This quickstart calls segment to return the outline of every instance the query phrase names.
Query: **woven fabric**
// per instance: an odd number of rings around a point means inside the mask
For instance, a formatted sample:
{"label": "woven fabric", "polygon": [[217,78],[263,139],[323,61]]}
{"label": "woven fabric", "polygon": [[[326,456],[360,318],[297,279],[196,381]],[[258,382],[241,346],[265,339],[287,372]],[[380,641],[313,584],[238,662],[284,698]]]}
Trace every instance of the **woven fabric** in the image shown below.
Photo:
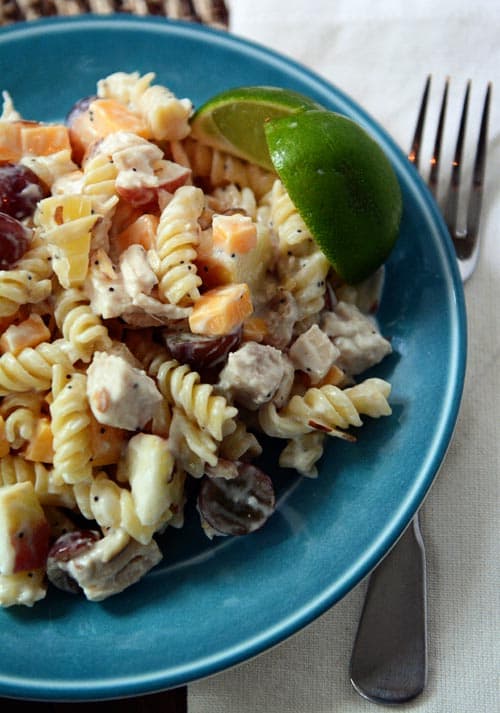
{"label": "woven fabric", "polygon": [[227,30],[228,20],[228,11],[224,0],[0,0],[0,24],[8,24],[22,20],[34,20],[43,16],[58,15],[65,16],[76,15],[88,12],[99,14],[108,14],[116,12],[130,13],[140,15],[162,15],[170,18],[198,22]]}

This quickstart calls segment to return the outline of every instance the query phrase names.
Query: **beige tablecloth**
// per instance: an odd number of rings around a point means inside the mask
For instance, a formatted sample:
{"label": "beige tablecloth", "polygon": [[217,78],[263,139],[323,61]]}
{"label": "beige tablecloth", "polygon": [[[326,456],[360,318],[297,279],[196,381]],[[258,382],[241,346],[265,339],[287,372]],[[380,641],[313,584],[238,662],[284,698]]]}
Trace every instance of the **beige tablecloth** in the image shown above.
{"label": "beige tablecloth", "polygon": [[[472,142],[487,80],[497,81],[493,94],[487,188],[482,219],[482,251],[477,271],[466,286],[470,346],[464,397],[455,435],[440,474],[424,506],[422,520],[428,559],[429,622],[429,678],[427,690],[407,708],[424,713],[493,713],[500,711],[499,662],[499,504],[500,445],[498,423],[499,402],[500,208],[499,182],[500,154],[500,4],[495,0],[420,0],[414,3],[403,0],[335,0],[273,0],[234,0],[230,3],[232,32],[271,47],[310,67],[360,103],[407,149],[426,75],[434,74],[433,106],[437,106],[445,75],[452,78],[449,113],[450,131],[454,133],[466,80],[473,79],[469,128]],[[374,707],[356,694],[349,684],[348,663],[365,589],[365,582],[327,613],[287,641],[250,662],[189,686],[189,713],[360,713]]]}

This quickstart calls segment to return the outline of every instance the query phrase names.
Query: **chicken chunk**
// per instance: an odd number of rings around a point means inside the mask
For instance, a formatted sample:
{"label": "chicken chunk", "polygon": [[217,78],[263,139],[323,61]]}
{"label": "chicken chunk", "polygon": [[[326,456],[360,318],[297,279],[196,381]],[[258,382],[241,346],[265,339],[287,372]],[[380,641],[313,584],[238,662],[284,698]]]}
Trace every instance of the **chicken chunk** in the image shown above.
{"label": "chicken chunk", "polygon": [[336,305],[335,310],[324,313],[321,324],[322,330],[326,333],[340,353],[335,363],[348,374],[353,375],[359,374],[378,363],[393,350],[390,344],[379,332],[373,319],[365,315],[353,304],[349,304],[341,301]]}
{"label": "chicken chunk", "polygon": [[[67,543],[62,541],[65,536],[61,537],[61,547],[57,540],[49,555],[48,570],[49,579],[57,586],[68,591],[77,591],[82,590],[89,601],[101,601],[122,591],[139,580],[162,559],[162,554],[155,540],[151,540],[146,546],[130,538],[125,531],[118,529],[108,533],[105,537],[96,540],[90,539],[86,547],[75,548],[74,556],[70,556],[71,550]],[[74,532],[69,536],[74,538]]]}
{"label": "chicken chunk", "polygon": [[341,352],[334,345],[327,335],[317,325],[313,325],[305,332],[298,337],[292,345],[289,351],[289,356],[295,368],[305,372],[310,376],[312,383],[316,383],[324,377],[332,365],[339,356]]}
{"label": "chicken chunk", "polygon": [[151,291],[158,281],[156,276],[151,267],[149,262],[147,253],[143,246],[136,244],[129,246],[120,257],[120,268],[123,280],[125,290],[130,297],[133,298],[140,294],[150,295]]}
{"label": "chicken chunk", "polygon": [[293,364],[277,349],[267,345],[262,345],[255,342],[247,342],[238,350],[229,354],[226,366],[221,372],[218,387],[222,391],[229,394],[233,399],[251,410],[256,410],[263,404],[277,398],[280,406],[285,402],[290,392],[293,380]]}
{"label": "chicken chunk", "polygon": [[132,431],[142,428],[155,415],[157,408],[162,401],[162,397],[153,380],[142,370],[131,365],[122,356],[100,352],[96,352],[88,370],[87,387],[87,394],[91,409],[97,421],[103,424]]}

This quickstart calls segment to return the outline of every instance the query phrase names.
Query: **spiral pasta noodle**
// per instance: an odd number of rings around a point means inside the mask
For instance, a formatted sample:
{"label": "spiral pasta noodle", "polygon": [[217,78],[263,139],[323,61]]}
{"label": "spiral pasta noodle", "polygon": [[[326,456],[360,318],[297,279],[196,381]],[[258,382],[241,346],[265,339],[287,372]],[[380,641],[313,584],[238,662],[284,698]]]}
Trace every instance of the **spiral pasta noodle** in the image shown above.
{"label": "spiral pasta noodle", "polygon": [[160,261],[157,271],[159,282],[159,294],[162,299],[173,304],[193,302],[199,298],[198,288],[201,283],[201,279],[197,273],[194,263],[198,241],[199,226],[197,221],[203,209],[204,199],[201,189],[190,186],[185,186],[177,189],[172,200],[166,207],[162,213],[158,227],[156,239],[156,247]]}
{"label": "spiral pasta noodle", "polygon": [[271,226],[278,238],[279,254],[278,269],[281,279],[281,286],[292,294],[297,304],[298,311],[296,333],[300,333],[310,326],[309,320],[315,320],[323,307],[326,288],[326,278],[330,268],[327,258],[319,249],[281,182],[277,180],[264,202],[269,202]]}
{"label": "spiral pasta noodle", "polygon": [[36,495],[42,505],[72,508],[76,506],[72,488],[65,483],[60,483],[56,477],[53,470],[42,463],[27,461],[21,455],[9,455],[0,458],[0,486],[11,485],[16,483],[29,481],[33,484]]}
{"label": "spiral pasta noodle", "polygon": [[223,458],[233,461],[244,459],[252,459],[262,454],[262,448],[254,434],[248,431],[246,425],[242,422],[238,422],[234,431],[223,438],[219,451],[219,455]]}
{"label": "spiral pasta noodle", "polygon": [[122,528],[134,539],[143,544],[149,544],[156,528],[149,526],[143,525],[138,518],[131,493],[128,489],[121,487],[103,472],[99,472],[94,478],[80,482],[74,485],[73,490],[77,507],[88,520],[95,520],[104,532],[113,529]]}
{"label": "spiral pasta noodle", "polygon": [[215,466],[217,462],[218,443],[211,434],[204,430],[195,422],[190,419],[180,407],[173,408],[169,437],[174,446],[175,451],[180,453],[180,462],[184,470],[194,477],[201,477],[204,473],[206,464]]}
{"label": "spiral pasta noodle", "polygon": [[272,222],[272,226],[278,237],[279,250],[281,254],[285,253],[300,254],[300,250],[304,248],[304,245],[309,246],[313,244],[313,240],[309,231],[294,205],[280,180],[276,180],[273,184],[272,190],[264,199],[264,204],[268,203],[270,207],[270,219]]}
{"label": "spiral pasta noodle", "polygon": [[39,202],[34,217],[34,222],[38,229],[38,234],[49,245],[53,268],[62,287],[66,288],[82,286],[87,275],[91,238],[91,231],[99,215],[92,213],[92,200],[86,195],[54,195]]}
{"label": "spiral pasta noodle", "polygon": [[9,352],[3,354],[0,358],[0,397],[13,392],[20,392],[33,390],[38,391],[45,391],[51,388],[52,376],[52,366],[60,364],[69,368],[71,364],[68,354],[67,346],[63,339],[50,343],[46,342],[42,343],[35,348],[28,347],[24,349],[16,356]]}
{"label": "spiral pasta noodle", "polygon": [[83,172],[83,180],[82,193],[91,197],[93,211],[103,216],[106,216],[113,211],[118,202],[118,197],[115,186],[118,171],[115,165],[106,154],[98,153],[86,161]]}
{"label": "spiral pasta noodle", "polygon": [[252,190],[258,200],[270,190],[276,177],[271,173],[255,165],[200,143],[188,137],[182,142],[172,142],[172,152],[175,161],[191,169],[194,179],[202,179],[209,182],[211,188],[233,184],[241,188],[248,187]]}
{"label": "spiral pasta noodle", "polygon": [[9,395],[3,398],[0,408],[0,415],[5,419],[5,435],[12,449],[19,449],[33,436],[41,411],[44,395],[36,392],[22,392]]}
{"label": "spiral pasta noodle", "polygon": [[[50,406],[51,424],[53,435],[54,458],[53,460],[56,477],[69,484],[90,480],[92,476],[90,422],[90,411],[86,394],[86,375],[78,373],[71,373],[66,384],[56,393],[53,401]],[[55,374],[54,378],[58,380],[59,376]]]}
{"label": "spiral pasta noodle", "polygon": [[237,414],[237,409],[229,405],[224,397],[213,393],[213,387],[208,384],[200,383],[200,377],[198,373],[193,371],[185,364],[180,364],[175,360],[169,360],[161,365],[157,378],[158,385],[162,394],[172,403],[182,408],[188,417],[209,433],[214,438],[219,442],[227,434],[233,431],[235,427],[234,418]]}
{"label": "spiral pasta noodle", "polygon": [[21,305],[39,303],[51,295],[52,285],[50,278],[53,272],[50,256],[50,252],[47,245],[35,240],[30,249],[17,263],[13,270],[0,270],[0,317],[10,316],[16,313]]}
{"label": "spiral pasta noodle", "polygon": [[317,429],[325,432],[329,435],[344,438],[348,437],[344,429],[354,426],[358,427],[362,425],[361,414],[365,414],[375,418],[391,414],[391,409],[387,401],[391,386],[383,379],[368,379],[358,385],[343,390],[330,384],[309,388],[303,396],[296,395],[278,412],[272,404],[265,406],[259,416],[261,426],[268,435],[279,437],[294,437]]}
{"label": "spiral pasta noodle", "polygon": [[94,313],[90,306],[89,301],[84,291],[78,288],[58,291],[54,301],[54,312],[56,323],[66,341],[71,345],[77,358],[89,363],[95,350],[108,350],[111,346],[111,340],[108,334],[108,330],[102,322],[99,316]]}

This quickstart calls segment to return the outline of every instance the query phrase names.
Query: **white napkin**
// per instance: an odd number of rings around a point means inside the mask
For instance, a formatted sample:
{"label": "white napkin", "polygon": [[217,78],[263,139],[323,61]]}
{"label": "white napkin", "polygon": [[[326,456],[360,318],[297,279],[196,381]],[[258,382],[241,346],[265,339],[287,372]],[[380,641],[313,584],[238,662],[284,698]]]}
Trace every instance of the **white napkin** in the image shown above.
{"label": "white napkin", "polygon": [[[481,227],[482,250],[477,270],[465,288],[469,325],[469,352],[466,385],[456,433],[439,476],[423,508],[422,521],[428,564],[429,626],[429,679],[426,691],[407,708],[424,713],[493,713],[499,710],[499,541],[498,485],[500,472],[499,418],[500,204],[498,181],[500,146],[499,78],[500,56],[500,4],[494,0],[421,0],[417,4],[403,0],[335,0],[235,0],[230,3],[232,32],[274,49],[306,65],[357,100],[407,150],[415,124],[417,108],[428,72],[434,76],[428,127],[431,135],[445,76],[452,77],[447,135],[455,135],[466,79],[472,79],[468,143],[474,144],[486,82],[498,80],[493,92],[487,182]],[[355,693],[349,684],[348,665],[366,584],[362,583],[335,607],[287,641],[251,661],[189,686],[189,713],[358,713],[374,707]],[[423,145],[424,159],[430,147]]]}

